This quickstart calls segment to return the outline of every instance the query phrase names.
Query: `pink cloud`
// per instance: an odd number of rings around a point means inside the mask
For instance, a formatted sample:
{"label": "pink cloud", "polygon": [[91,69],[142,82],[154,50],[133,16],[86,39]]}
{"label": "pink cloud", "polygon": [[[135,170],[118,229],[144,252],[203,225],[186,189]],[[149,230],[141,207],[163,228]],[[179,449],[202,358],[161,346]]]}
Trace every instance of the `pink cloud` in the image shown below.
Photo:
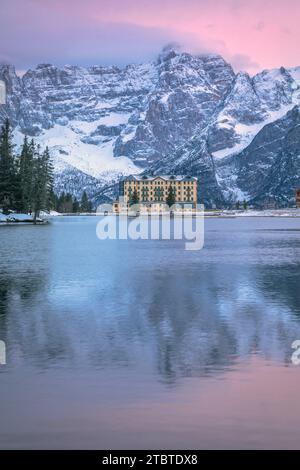
{"label": "pink cloud", "polygon": [[60,64],[67,63],[89,64],[94,63],[125,63],[153,58],[166,42],[177,41],[192,52],[219,52],[238,69],[245,69],[252,73],[262,68],[299,65],[300,61],[298,50],[300,39],[300,0],[251,0],[140,0],[88,0],[84,2],[77,0],[42,0],[1,0],[0,37],[2,55],[23,68],[41,61],[52,62]]}

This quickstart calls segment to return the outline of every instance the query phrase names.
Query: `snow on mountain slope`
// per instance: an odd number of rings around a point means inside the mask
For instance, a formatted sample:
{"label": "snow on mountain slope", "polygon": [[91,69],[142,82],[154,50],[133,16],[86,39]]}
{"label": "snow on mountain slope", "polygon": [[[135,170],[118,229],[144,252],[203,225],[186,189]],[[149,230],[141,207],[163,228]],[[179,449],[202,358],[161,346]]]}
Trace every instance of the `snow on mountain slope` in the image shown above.
{"label": "snow on mountain slope", "polygon": [[237,154],[247,147],[264,126],[282,117],[293,108],[295,104],[300,104],[300,74],[299,69],[293,69],[289,70],[281,68],[260,73],[252,78],[247,73],[239,73],[236,78],[234,86],[224,102],[224,106],[216,118],[215,122],[210,131],[209,144],[210,150],[215,158],[223,158],[233,154]]}
{"label": "snow on mountain slope", "polygon": [[105,142],[98,146],[82,142],[80,133],[75,132],[72,128],[55,124],[55,126],[36,138],[38,142],[51,148],[52,154],[64,162],[91,176],[100,177],[109,171],[127,174],[140,172],[142,170],[137,168],[131,160],[127,157],[123,157],[113,158],[113,139]]}
{"label": "snow on mountain slope", "polygon": [[250,145],[237,155],[233,155],[218,162],[216,170],[218,182],[227,200],[246,200],[256,205],[263,205],[268,200],[279,205],[294,204],[294,190],[300,186],[300,107],[296,106],[284,116],[273,122],[263,127],[253,140]]}
{"label": "snow on mountain slope", "polygon": [[[248,150],[258,135],[266,139],[262,146],[268,150],[262,153],[267,162],[273,158],[275,137],[264,129],[278,121],[283,120],[294,106],[300,104],[300,67],[289,69],[283,68],[262,72],[253,77],[243,72],[235,75],[231,66],[216,54],[192,55],[167,46],[155,61],[151,63],[130,65],[124,68],[95,66],[86,68],[74,66],[59,68],[49,64],[42,64],[24,74],[22,78],[17,76],[13,66],[0,64],[0,79],[4,80],[7,88],[7,103],[0,106],[0,123],[8,116],[16,131],[16,141],[19,146],[25,133],[33,137],[43,146],[48,145],[53,156],[55,165],[57,191],[66,190],[79,194],[85,187],[91,196],[109,188],[123,175],[149,170],[155,171],[189,173],[199,176],[202,186],[200,192],[207,203],[221,205],[235,198],[255,199],[253,188],[247,179],[241,184],[242,180],[237,174],[236,158],[242,157],[241,161],[246,165],[246,158],[252,158]],[[283,153],[288,159],[290,154],[282,149]],[[285,171],[289,171],[288,165],[284,165]],[[261,162],[257,150],[256,157]]]}
{"label": "snow on mountain slope", "polygon": [[134,115],[128,122],[133,126],[128,132],[120,134],[115,146],[115,155],[127,155],[139,164],[145,166],[151,164],[165,156],[174,152],[177,147],[181,145],[194,134],[196,130],[205,126],[230,89],[234,78],[234,73],[230,65],[225,62],[223,58],[217,55],[193,56],[186,53],[179,53],[176,49],[165,48],[159,57],[156,65],[157,73],[157,80],[155,87],[146,99],[144,110]]}

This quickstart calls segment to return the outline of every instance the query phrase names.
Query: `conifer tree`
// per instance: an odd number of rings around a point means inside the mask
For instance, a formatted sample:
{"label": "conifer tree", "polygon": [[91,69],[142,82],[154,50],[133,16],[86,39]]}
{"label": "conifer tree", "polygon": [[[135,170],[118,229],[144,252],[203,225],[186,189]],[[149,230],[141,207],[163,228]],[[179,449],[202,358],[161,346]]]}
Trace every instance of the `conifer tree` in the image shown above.
{"label": "conifer tree", "polygon": [[73,203],[73,213],[78,213],[80,210],[80,206],[78,201],[76,197],[75,196]]}
{"label": "conifer tree", "polygon": [[166,202],[168,205],[170,207],[175,204],[175,193],[171,185],[170,185],[168,189],[168,193],[167,195]]}
{"label": "conifer tree", "polygon": [[42,157],[40,153],[40,146],[37,146],[34,153],[33,168],[33,188],[32,205],[32,209],[34,213],[34,221],[35,223],[43,206],[45,202],[45,185],[46,181],[45,176],[43,165]]}
{"label": "conifer tree", "polygon": [[82,195],[81,202],[81,211],[84,212],[91,212],[92,208],[91,200],[90,202],[89,200],[86,191],[84,191]]}
{"label": "conifer tree", "polygon": [[50,197],[49,195],[50,203],[50,209],[52,209],[56,211],[58,211],[58,197],[55,193],[53,187],[50,192]]}
{"label": "conifer tree", "polygon": [[139,197],[138,193],[136,189],[135,188],[131,197],[130,205],[138,204],[139,202]]}
{"label": "conifer tree", "polygon": [[53,167],[48,147],[42,154],[39,146],[36,146],[33,140],[29,143],[27,137],[25,136],[20,156],[19,158],[15,158],[13,151],[14,146],[12,142],[12,131],[8,120],[6,120],[0,133],[0,205],[5,213],[14,210],[25,212],[34,212],[35,222],[41,210],[49,210],[55,201],[55,197],[53,189]]}
{"label": "conifer tree", "polygon": [[51,201],[53,191],[54,175],[54,169],[52,161],[50,155],[49,149],[47,146],[45,150],[43,153],[42,158],[45,175],[45,205],[44,209],[50,211],[52,203],[52,199]]}
{"label": "conifer tree", "polygon": [[0,206],[2,206],[4,213],[8,213],[9,209],[14,207],[17,190],[17,180],[16,175],[17,173],[14,158],[13,152],[12,133],[10,125],[9,120],[6,120],[1,130],[0,137]]}
{"label": "conifer tree", "polygon": [[51,200],[51,193],[53,189],[53,168],[48,148],[41,154],[40,147],[41,146],[37,146],[35,150],[33,164],[34,175],[33,176],[33,197],[32,197],[34,216],[34,223],[39,215],[41,210],[50,210]]}
{"label": "conifer tree", "polygon": [[32,208],[33,186],[33,165],[34,143],[33,141],[29,144],[27,136],[25,136],[21,153],[20,158],[20,166],[19,171],[20,175],[21,197],[21,211],[26,213],[31,212]]}

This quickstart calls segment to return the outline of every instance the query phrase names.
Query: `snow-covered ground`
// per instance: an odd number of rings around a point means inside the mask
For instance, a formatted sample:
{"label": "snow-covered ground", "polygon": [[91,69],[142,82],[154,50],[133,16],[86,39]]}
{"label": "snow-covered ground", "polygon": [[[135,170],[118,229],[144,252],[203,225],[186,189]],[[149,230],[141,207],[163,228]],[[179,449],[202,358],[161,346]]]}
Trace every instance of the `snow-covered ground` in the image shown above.
{"label": "snow-covered ground", "polygon": [[49,212],[42,211],[41,210],[40,215],[42,218],[61,216],[62,214],[56,211],[52,210]]}
{"label": "snow-covered ground", "polygon": [[[34,219],[32,215],[20,213],[10,213],[9,215],[5,215],[1,213],[0,214],[0,223],[9,223],[18,222],[16,223],[23,222],[33,222]],[[35,219],[39,222],[42,222],[42,219],[40,218]]]}
{"label": "snow-covered ground", "polygon": [[235,216],[236,217],[299,217],[300,219],[300,209],[287,208],[287,209],[261,210],[257,210],[235,211],[221,211],[222,214],[230,214]]}
{"label": "snow-covered ground", "polygon": [[261,210],[254,210],[250,209],[245,211],[241,210],[206,210],[204,213],[205,217],[217,217],[215,218],[222,217],[265,217],[300,217],[300,209],[289,208],[287,209]]}

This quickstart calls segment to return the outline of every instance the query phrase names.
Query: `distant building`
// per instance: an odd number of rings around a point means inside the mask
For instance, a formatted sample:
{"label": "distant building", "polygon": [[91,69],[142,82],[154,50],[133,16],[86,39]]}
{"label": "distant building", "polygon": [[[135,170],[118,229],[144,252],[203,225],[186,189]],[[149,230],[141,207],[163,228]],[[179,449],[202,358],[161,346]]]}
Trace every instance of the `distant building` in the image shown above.
{"label": "distant building", "polygon": [[197,185],[198,181],[196,177],[189,176],[167,175],[145,176],[147,175],[139,176],[131,175],[121,180],[119,188],[119,196],[123,198],[125,204],[131,204],[136,195],[139,203],[155,209],[162,205],[167,203],[168,197],[171,187],[174,199],[174,203],[182,205],[188,204],[196,208],[197,200]]}
{"label": "distant building", "polygon": [[300,188],[298,189],[297,189],[295,193],[296,205],[299,209],[300,207]]}
{"label": "distant building", "polygon": [[262,204],[262,208],[265,210],[273,210],[278,208],[278,206],[276,200],[270,197],[266,197],[263,202]]}

